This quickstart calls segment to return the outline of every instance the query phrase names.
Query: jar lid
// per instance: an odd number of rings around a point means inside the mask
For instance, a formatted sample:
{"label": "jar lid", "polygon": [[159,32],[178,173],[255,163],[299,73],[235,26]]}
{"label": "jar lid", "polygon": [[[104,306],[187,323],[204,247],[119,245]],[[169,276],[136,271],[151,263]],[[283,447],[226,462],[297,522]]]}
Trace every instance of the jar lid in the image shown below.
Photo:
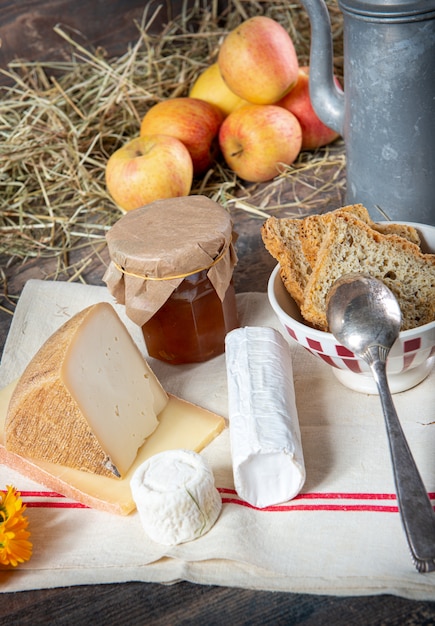
{"label": "jar lid", "polygon": [[237,258],[233,245],[233,225],[228,211],[207,197],[199,195],[160,200],[129,212],[119,219],[106,235],[111,261],[103,279],[118,302],[126,305],[126,313],[137,325],[143,325],[164,303],[187,276],[208,269],[207,276],[222,301],[230,282]]}

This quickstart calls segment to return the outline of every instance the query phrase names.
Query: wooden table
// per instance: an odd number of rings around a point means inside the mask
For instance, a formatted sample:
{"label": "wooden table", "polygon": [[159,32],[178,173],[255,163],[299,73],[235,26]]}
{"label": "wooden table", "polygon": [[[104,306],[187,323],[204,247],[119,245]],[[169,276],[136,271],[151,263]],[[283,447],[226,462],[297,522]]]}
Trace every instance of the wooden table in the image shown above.
{"label": "wooden table", "polygon": [[[33,625],[93,624],[164,625],[198,624],[217,625],[295,624],[347,626],[351,623],[357,626],[388,624],[395,625],[435,623],[435,603],[412,601],[390,595],[354,597],[340,597],[252,591],[232,588],[195,585],[185,582],[170,586],[135,582],[121,584],[91,585],[0,594],[0,624]],[[26,13],[22,14],[21,3],[1,2],[2,18],[0,33],[3,43],[0,53],[0,63],[3,67],[10,57],[9,50],[14,47],[23,51],[27,34],[27,48],[35,56],[41,52],[41,37],[36,35],[57,21],[60,13],[65,21],[71,18],[86,4],[81,0],[74,3],[74,11],[67,8],[73,5],[60,1],[47,2],[35,0],[26,4]],[[250,291],[266,291],[268,278],[275,262],[265,250],[260,237],[261,220],[241,210],[233,210],[233,217],[239,236],[237,247],[239,258],[234,277],[237,292]],[[124,2],[94,3],[94,21],[89,21],[87,34],[90,40],[105,45],[115,54],[123,43],[134,37],[131,26],[131,19],[140,17],[144,3],[128,1],[128,12]],[[50,268],[50,261],[31,260],[24,264],[5,266],[0,258],[0,267],[4,273],[8,294],[17,296],[28,278],[46,278]],[[83,275],[87,283],[101,285],[107,255],[105,250],[99,262],[94,262]],[[3,348],[12,317],[6,310],[14,308],[3,297],[0,312],[0,354]],[[45,41],[43,51],[53,54],[49,42]],[[334,201],[339,207],[340,191]]]}

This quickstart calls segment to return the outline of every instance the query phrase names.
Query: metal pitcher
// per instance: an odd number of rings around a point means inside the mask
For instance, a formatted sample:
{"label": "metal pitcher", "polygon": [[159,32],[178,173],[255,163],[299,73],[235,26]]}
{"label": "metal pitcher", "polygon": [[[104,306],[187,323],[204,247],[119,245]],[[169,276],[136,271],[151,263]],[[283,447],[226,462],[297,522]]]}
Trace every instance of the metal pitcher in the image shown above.
{"label": "metal pitcher", "polygon": [[341,134],[344,139],[346,151],[347,204],[361,203],[365,205],[374,219],[383,219],[377,206],[392,220],[403,220],[435,225],[435,0],[337,0],[343,16],[344,40],[344,92],[337,88],[333,80],[333,49],[329,13],[324,0],[300,0],[309,15],[311,26],[310,91],[314,108],[323,122]]}

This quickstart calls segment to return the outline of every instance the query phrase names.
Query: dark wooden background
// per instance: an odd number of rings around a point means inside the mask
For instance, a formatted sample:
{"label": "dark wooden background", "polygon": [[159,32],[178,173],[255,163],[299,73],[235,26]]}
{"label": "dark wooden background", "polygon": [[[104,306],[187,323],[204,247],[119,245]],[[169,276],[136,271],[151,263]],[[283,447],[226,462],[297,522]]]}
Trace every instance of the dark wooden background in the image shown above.
{"label": "dark wooden background", "polygon": [[[216,625],[285,625],[290,624],[347,626],[390,625],[435,625],[435,603],[413,601],[389,595],[354,597],[342,597],[263,592],[230,588],[194,585],[186,582],[171,586],[131,582],[127,583],[52,589],[0,594],[0,624],[17,626],[47,624],[58,626],[70,624],[183,625],[199,624]],[[51,31],[57,23],[82,33],[84,46],[103,46],[111,56],[125,53],[129,42],[136,42],[137,32],[134,20],[140,21],[146,4],[152,10],[160,3],[163,9],[153,29],[159,29],[180,10],[181,2],[150,2],[135,0],[19,0],[0,2],[0,67],[6,68],[8,62],[18,57],[32,60],[67,59],[68,51],[59,47],[59,38]],[[262,246],[259,233],[260,221],[239,210],[234,218],[240,237],[237,245],[240,261],[235,273],[236,291],[265,291],[268,277],[274,263]],[[44,278],[44,268],[40,261],[30,261],[26,264],[1,268],[5,273],[11,293],[18,293],[28,278]],[[0,353],[3,347],[12,316],[0,310]],[[102,266],[89,267],[86,278],[89,283],[101,284]]]}
{"label": "dark wooden background", "polygon": [[[68,58],[68,50],[59,45],[59,38],[52,30],[58,23],[81,37],[77,41],[92,48],[103,47],[110,57],[126,53],[128,42],[135,42],[139,36],[135,22],[140,24],[145,10],[148,18],[158,10],[158,14],[150,29],[150,34],[158,33],[167,23],[180,14],[183,9],[195,3],[205,7],[207,0],[129,0],[1,0],[0,5],[0,67],[5,68],[8,62],[16,58],[43,61]],[[217,8],[225,6],[225,0],[215,0]]]}

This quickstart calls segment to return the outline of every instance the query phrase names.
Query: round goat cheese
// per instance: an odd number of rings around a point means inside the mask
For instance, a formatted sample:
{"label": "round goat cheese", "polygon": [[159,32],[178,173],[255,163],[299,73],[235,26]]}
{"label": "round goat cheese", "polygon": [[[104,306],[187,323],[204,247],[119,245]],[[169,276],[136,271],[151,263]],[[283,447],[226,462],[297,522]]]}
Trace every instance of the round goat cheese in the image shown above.
{"label": "round goat cheese", "polygon": [[142,525],[145,531],[152,540],[165,545],[174,545],[196,539],[208,532],[218,518],[222,505],[221,497],[215,486],[213,473],[205,461],[198,453],[188,450],[170,450],[153,455],[136,470],[130,482],[133,498],[136,504]]}

